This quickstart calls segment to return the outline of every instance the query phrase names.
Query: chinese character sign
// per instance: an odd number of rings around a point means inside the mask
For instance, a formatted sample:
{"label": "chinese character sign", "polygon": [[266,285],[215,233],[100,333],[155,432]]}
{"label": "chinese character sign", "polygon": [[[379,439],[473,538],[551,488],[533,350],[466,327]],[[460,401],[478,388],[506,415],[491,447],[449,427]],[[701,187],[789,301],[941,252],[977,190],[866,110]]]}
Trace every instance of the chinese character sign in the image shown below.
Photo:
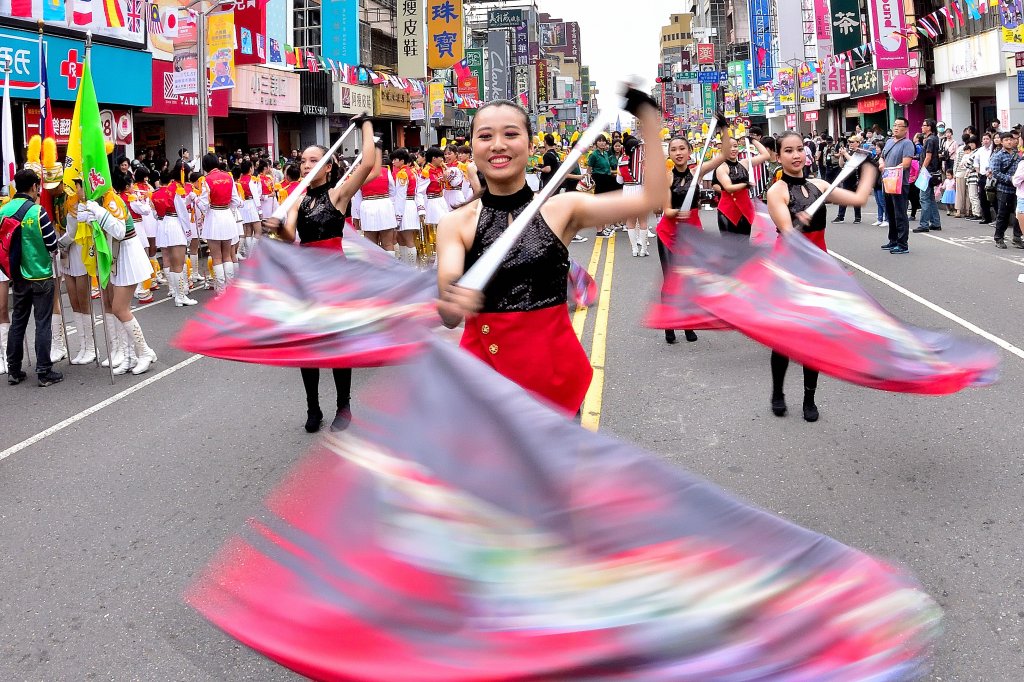
{"label": "chinese character sign", "polygon": [[699,43],[697,46],[697,60],[698,64],[714,64],[715,60],[715,49],[713,43]]}
{"label": "chinese character sign", "polygon": [[488,13],[488,28],[492,30],[499,29],[514,29],[526,20],[522,9],[500,9],[498,10],[490,10]]}
{"label": "chinese character sign", "polygon": [[398,4],[397,25],[398,75],[405,78],[412,78],[421,79],[426,78],[426,58],[424,20],[425,7],[429,0],[400,0]]}
{"label": "chinese character sign", "polygon": [[477,90],[473,97],[482,100],[484,97],[484,67],[483,48],[471,48],[466,50],[466,65],[477,82]]}
{"label": "chinese character sign", "polygon": [[549,99],[548,87],[549,81],[547,63],[545,60],[538,60],[536,67],[537,71],[537,98],[539,103],[546,103]]}
{"label": "chinese character sign", "polygon": [[757,87],[772,82],[774,75],[774,57],[772,51],[773,42],[770,0],[750,0],[749,8],[751,47],[751,57],[753,68],[753,85]]}
{"label": "chinese character sign", "polygon": [[906,38],[904,34],[906,29],[903,0],[869,0],[868,5],[872,28],[872,34],[875,38],[874,46],[875,69],[905,69],[910,67],[909,52]]}
{"label": "chinese character sign", "polygon": [[529,51],[529,34],[527,21],[523,21],[516,29],[514,34],[515,38],[513,45],[513,52],[511,62],[513,66],[528,66],[530,62]]}
{"label": "chinese character sign", "polygon": [[450,68],[464,59],[464,21],[462,0],[420,0],[425,2],[427,25],[427,66],[432,69]]}
{"label": "chinese character sign", "polygon": [[856,48],[864,43],[861,25],[861,17],[858,0],[832,0],[832,34],[834,53],[839,54]]}

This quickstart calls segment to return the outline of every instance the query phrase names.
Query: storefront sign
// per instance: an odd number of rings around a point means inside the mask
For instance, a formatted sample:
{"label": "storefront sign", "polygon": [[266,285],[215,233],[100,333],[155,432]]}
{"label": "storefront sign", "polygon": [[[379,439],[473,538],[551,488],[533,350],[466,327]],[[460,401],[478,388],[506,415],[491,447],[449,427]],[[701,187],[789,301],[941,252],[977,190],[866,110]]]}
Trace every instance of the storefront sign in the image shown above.
{"label": "storefront sign", "polygon": [[769,83],[774,79],[774,66],[772,53],[771,10],[771,0],[750,0],[749,6],[750,26],[750,45],[753,70],[753,83],[755,87]]}
{"label": "storefront sign", "polygon": [[702,95],[702,115],[705,120],[710,120],[714,117],[715,111],[715,93],[711,85],[701,85]]}
{"label": "storefront sign", "polygon": [[198,68],[199,56],[197,47],[193,46],[176,50],[173,57],[173,86],[175,94],[196,94],[198,90]]}
{"label": "storefront sign", "polygon": [[810,111],[808,112],[803,112],[803,118],[804,122],[808,122],[812,123],[817,121],[819,112],[817,111]]}
{"label": "storefront sign", "polygon": [[[100,114],[100,119],[105,139],[117,145],[127,145],[133,142],[133,124],[131,111],[122,109],[101,109]],[[51,111],[56,138],[56,142],[60,145],[66,145],[70,136],[73,113],[73,107],[53,106]],[[39,127],[40,110],[38,104],[25,104],[24,109],[24,139],[28,140],[33,135],[40,134]]]}
{"label": "storefront sign", "polygon": [[468,48],[466,51],[465,64],[474,78],[477,80],[477,88],[475,93],[471,96],[482,101],[484,98],[484,87],[483,48]]}
{"label": "storefront sign", "polygon": [[464,58],[464,17],[462,0],[426,0],[427,40],[427,66],[432,69],[450,68]]}
{"label": "storefront sign", "polygon": [[[153,60],[152,64],[151,95],[152,105],[143,109],[143,113],[194,116],[198,116],[198,97],[194,92],[190,94],[178,94],[174,92],[174,79],[173,66],[171,62]],[[230,100],[230,91],[222,90],[208,93],[209,115],[215,117],[227,117]]]}
{"label": "storefront sign", "polygon": [[830,61],[823,75],[823,89],[825,94],[847,94],[848,88],[847,67],[835,61]]}
{"label": "storefront sign", "polygon": [[530,91],[530,74],[528,66],[516,66],[513,71],[515,99],[520,98],[520,95],[529,95]]}
{"label": "storefront sign", "polygon": [[[114,47],[95,43],[91,52],[91,64],[97,97],[99,103],[116,104],[135,107],[149,106],[151,102],[148,81],[150,76],[152,59],[148,52]],[[40,80],[40,65],[38,33],[0,28],[0,60],[11,62],[11,97],[38,100],[38,84]],[[50,35],[45,35],[43,41],[46,57],[50,100],[56,101],[74,101],[82,74],[84,51],[84,42]]]}
{"label": "storefront sign", "polygon": [[850,71],[849,78],[849,94],[852,99],[862,98],[880,93],[882,88],[882,81],[879,73],[873,66],[869,64]]}
{"label": "storefront sign", "polygon": [[858,100],[857,105],[857,112],[864,114],[870,114],[877,113],[887,110],[888,98],[886,94],[878,94]]}
{"label": "storefront sign", "polygon": [[410,121],[425,121],[425,116],[426,105],[424,95],[414,91],[410,97]]}
{"label": "storefront sign", "polygon": [[834,53],[839,54],[860,47],[864,42],[861,26],[860,0],[831,0],[832,18],[832,36]]}
{"label": "storefront sign", "polygon": [[355,116],[364,113],[373,113],[373,89],[368,87],[335,83],[333,90],[333,112],[344,115]]}
{"label": "storefront sign", "polygon": [[277,70],[255,65],[238,66],[236,70],[237,85],[231,92],[231,107],[260,111],[300,112],[300,81],[299,74]]}
{"label": "storefront sign", "polygon": [[[361,62],[360,55],[359,32],[356,28],[360,24],[359,0],[323,0],[321,6],[322,40],[322,56],[346,64],[357,64]],[[428,0],[419,0],[422,4]]]}
{"label": "storefront sign", "polygon": [[501,9],[499,10],[490,10],[488,13],[488,29],[492,30],[499,29],[514,29],[526,21],[522,9]]}
{"label": "storefront sign", "polygon": [[546,60],[538,60],[536,67],[537,71],[537,101],[543,103],[549,100],[548,86],[550,81]]}
{"label": "storefront sign", "polygon": [[903,0],[869,0],[868,7],[872,28],[872,35],[876,37],[873,44],[874,64],[877,69],[902,69],[909,68],[909,50],[905,35],[906,27]]}
{"label": "storefront sign", "polygon": [[1024,74],[1017,74],[1017,83],[1018,103],[1024,103]]}
{"label": "storefront sign", "polygon": [[714,64],[715,60],[715,48],[713,43],[699,43],[697,46],[697,64]]}
{"label": "storefront sign", "polygon": [[511,57],[511,64],[517,67],[529,65],[529,40],[528,23],[524,21],[515,29],[514,36],[513,51]]}
{"label": "storefront sign", "polygon": [[331,76],[327,71],[313,72],[300,72],[300,98],[301,112],[306,115],[319,116],[328,116],[333,97],[333,85]]}
{"label": "storefront sign", "polygon": [[488,60],[486,98],[490,100],[499,99],[508,99],[509,73],[509,61],[507,35],[502,31],[493,31],[488,34],[487,45],[487,62]]}
{"label": "storefront sign", "polygon": [[999,33],[990,31],[935,47],[934,52],[934,83],[939,84],[997,74],[1002,72],[1005,66],[999,44]]}
{"label": "storefront sign", "polygon": [[398,75],[405,78],[411,78],[422,79],[426,78],[426,59],[424,11],[428,0],[404,0],[398,3],[397,29],[398,63]]}
{"label": "storefront sign", "polygon": [[374,110],[374,115],[378,117],[395,118],[410,120],[410,96],[405,90],[388,86],[378,85],[373,88]]}

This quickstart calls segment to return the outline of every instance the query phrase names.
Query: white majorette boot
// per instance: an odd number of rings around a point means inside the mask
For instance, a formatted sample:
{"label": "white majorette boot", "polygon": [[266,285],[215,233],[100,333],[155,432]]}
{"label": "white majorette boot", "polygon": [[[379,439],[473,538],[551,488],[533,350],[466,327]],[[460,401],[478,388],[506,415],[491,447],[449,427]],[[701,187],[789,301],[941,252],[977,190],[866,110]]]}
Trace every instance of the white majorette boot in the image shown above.
{"label": "white majorette boot", "polygon": [[117,367],[124,361],[124,349],[122,346],[120,337],[116,330],[121,326],[115,315],[109,313],[104,313],[104,323],[105,327],[104,334],[109,336],[111,345],[109,356],[101,362],[101,367],[107,368],[108,366]]}
{"label": "white majorette boot", "polygon": [[213,284],[216,294],[219,295],[224,291],[226,284],[226,276],[224,263],[213,265]]}
{"label": "white majorette boot", "polygon": [[148,371],[152,363],[156,361],[157,357],[154,351],[148,346],[140,325],[134,317],[130,320],[123,323],[125,330],[132,341],[137,358],[137,365],[130,371],[134,375],[139,375]]}
{"label": "white majorette boot", "polygon": [[8,337],[9,335],[10,323],[0,323],[0,374],[5,374],[8,372],[8,368],[6,356]]}
{"label": "white majorette boot", "polygon": [[68,354],[63,331],[63,318],[59,313],[55,313],[52,317],[51,322],[51,330],[52,336],[50,357],[52,363],[56,363],[64,359]]}
{"label": "white majorette boot", "polygon": [[83,313],[77,313],[80,329],[79,331],[82,335],[82,344],[80,352],[72,362],[72,364],[81,365],[86,365],[92,363],[96,360],[96,353],[93,332],[94,325],[91,315]]}
{"label": "white majorette boot", "polygon": [[646,227],[641,227],[636,230],[638,243],[640,250],[639,256],[644,257],[649,256],[649,239]]}
{"label": "white majorette boot", "polygon": [[137,357],[132,340],[128,337],[128,333],[123,324],[119,320],[116,329],[123,352],[123,361],[113,369],[114,375],[122,375],[126,373],[137,365]]}
{"label": "white majorette boot", "polygon": [[174,277],[173,285],[176,286],[175,300],[174,301],[176,307],[189,306],[193,306],[199,304],[196,300],[188,297],[189,289],[188,287],[187,276],[184,271],[179,273],[172,273]]}

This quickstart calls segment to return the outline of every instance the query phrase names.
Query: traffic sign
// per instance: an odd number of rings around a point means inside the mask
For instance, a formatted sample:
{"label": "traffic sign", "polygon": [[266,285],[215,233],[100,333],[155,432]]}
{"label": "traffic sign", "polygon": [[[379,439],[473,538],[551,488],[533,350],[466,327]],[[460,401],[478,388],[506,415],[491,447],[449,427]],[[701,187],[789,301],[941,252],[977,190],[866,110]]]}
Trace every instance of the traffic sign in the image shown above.
{"label": "traffic sign", "polygon": [[726,78],[726,74],[717,71],[709,72],[703,71],[698,73],[698,82],[701,84],[712,84],[720,82]]}
{"label": "traffic sign", "polygon": [[694,84],[698,83],[698,71],[683,71],[676,74],[676,78],[677,82],[689,84]]}

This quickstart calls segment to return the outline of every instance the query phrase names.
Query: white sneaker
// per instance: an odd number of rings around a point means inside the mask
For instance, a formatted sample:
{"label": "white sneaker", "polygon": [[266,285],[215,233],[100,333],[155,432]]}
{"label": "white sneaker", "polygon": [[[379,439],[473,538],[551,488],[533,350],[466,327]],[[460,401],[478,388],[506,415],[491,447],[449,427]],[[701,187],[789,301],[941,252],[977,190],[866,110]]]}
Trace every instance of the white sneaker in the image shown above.
{"label": "white sneaker", "polygon": [[881,221],[877,221],[877,220],[872,223],[873,226],[877,226],[881,225]]}
{"label": "white sneaker", "polygon": [[889,227],[889,223],[886,221],[882,221],[878,223],[878,226],[885,228],[887,228]]}

